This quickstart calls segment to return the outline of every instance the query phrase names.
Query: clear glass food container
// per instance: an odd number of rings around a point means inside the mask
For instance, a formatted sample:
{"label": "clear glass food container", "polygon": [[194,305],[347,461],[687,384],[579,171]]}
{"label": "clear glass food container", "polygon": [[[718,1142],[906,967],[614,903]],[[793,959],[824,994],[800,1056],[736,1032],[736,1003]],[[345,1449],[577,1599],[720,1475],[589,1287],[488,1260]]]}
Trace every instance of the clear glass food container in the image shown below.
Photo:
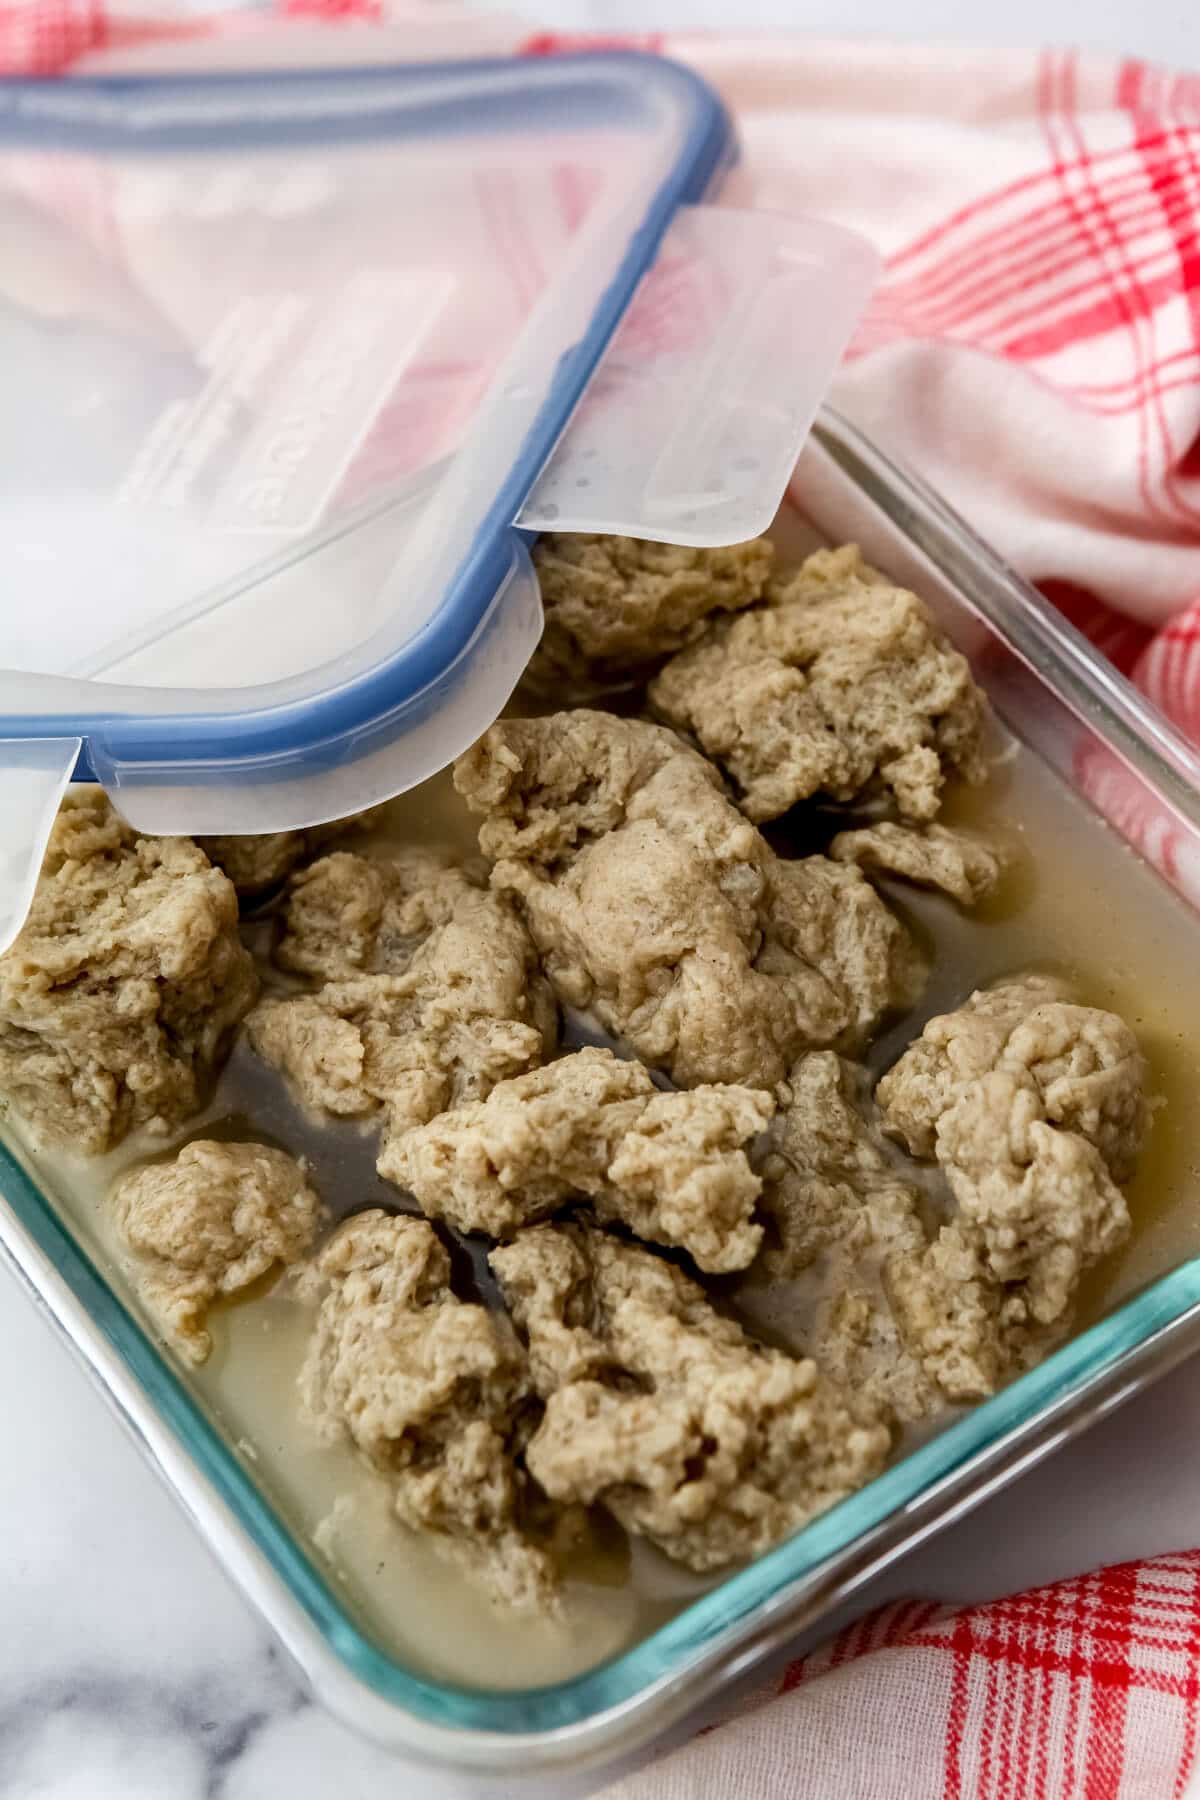
{"label": "clear glass food container", "polygon": [[[433,1681],[384,1652],[352,1614],[307,1541],[290,1529],[250,1462],[218,1427],[205,1399],[147,1334],[16,1151],[0,1151],[0,1237],[8,1258],[231,1574],[306,1675],[318,1697],[345,1721],[386,1746],[445,1765],[510,1773],[590,1765],[633,1749],[788,1639],[849,1601],[869,1579],[1200,1347],[1200,1264],[1168,1242],[1142,1256],[1140,1290],[1033,1371],[893,1463],[879,1478],[765,1556],[720,1582],[631,1649],[568,1681],[525,1691],[481,1691]],[[971,659],[1005,727],[1040,761],[1047,782],[1065,781],[1118,829],[1103,832],[1114,859],[1134,853],[1158,864],[1181,887],[1200,856],[1200,756],[1036,593],[1013,574],[934,493],[900,470],[842,419],[826,410],[801,460],[790,497],[823,538],[858,541],[868,558],[922,593]],[[1182,898],[1177,909],[1180,942],[1200,930]]]}

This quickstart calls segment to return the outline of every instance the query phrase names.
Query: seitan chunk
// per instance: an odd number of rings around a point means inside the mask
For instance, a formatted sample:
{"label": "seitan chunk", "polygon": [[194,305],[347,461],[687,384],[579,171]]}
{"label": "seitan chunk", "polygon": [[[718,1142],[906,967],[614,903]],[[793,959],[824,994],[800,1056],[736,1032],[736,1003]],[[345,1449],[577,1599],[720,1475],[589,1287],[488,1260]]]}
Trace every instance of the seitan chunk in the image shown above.
{"label": "seitan chunk", "polygon": [[894,1296],[881,1285],[879,1277],[857,1269],[844,1285],[834,1285],[825,1295],[811,1331],[807,1334],[805,1347],[829,1377],[900,1425],[912,1425],[935,1417],[945,1409],[946,1398],[922,1358],[909,1345]]}
{"label": "seitan chunk", "polygon": [[904,1422],[929,1416],[941,1403],[936,1390],[903,1342],[883,1280],[884,1271],[897,1256],[918,1254],[928,1243],[919,1190],[897,1167],[866,1115],[869,1076],[829,1051],[804,1056],[789,1074],[770,1136],[771,1150],[763,1165],[765,1184],[760,1206],[768,1237],[757,1271],[771,1281],[788,1280],[813,1269],[820,1299],[803,1343],[820,1367],[844,1385]]}
{"label": "seitan chunk", "polygon": [[402,974],[410,965],[416,952],[434,931],[449,925],[461,909],[470,924],[476,924],[481,891],[486,890],[486,868],[481,864],[467,864],[452,852],[408,846],[382,859],[371,859],[345,852],[334,852],[297,873],[289,884],[280,939],[273,955],[281,967],[323,982],[371,973]]}
{"label": "seitan chunk", "polygon": [[304,1166],[282,1151],[258,1143],[194,1140],[166,1161],[143,1166],[121,1177],[113,1191],[115,1224],[137,1258],[136,1278],[143,1297],[181,1353],[191,1362],[203,1363],[213,1347],[206,1320],[210,1306],[251,1286],[274,1268],[295,1263],[309,1251],[318,1222],[319,1200],[306,1178]]}
{"label": "seitan chunk", "polygon": [[618,536],[549,533],[542,536],[532,552],[545,610],[545,632],[525,679],[534,690],[560,695],[565,686],[577,692],[618,684],[692,642],[712,613],[734,611],[762,598],[772,566],[774,548],[766,538],[714,549],[681,547]]}
{"label": "seitan chunk", "polygon": [[417,850],[384,863],[338,852],[297,875],[289,892],[278,958],[287,966],[326,979],[310,993],[264,997],[248,1019],[248,1033],[257,1052],[288,1075],[306,1104],[322,1113],[363,1118],[385,1109],[393,1138],[451,1105],[484,1097],[496,1082],[535,1066],[554,1042],[557,1016],[551,992],[538,967],[532,943],[510,900],[480,885],[480,876],[449,858]]}
{"label": "seitan chunk", "polygon": [[939,1122],[968,1084],[995,1070],[1031,1078],[1048,1122],[1084,1136],[1102,1155],[1115,1182],[1125,1182],[1132,1173],[1149,1120],[1145,1063],[1133,1031],[1113,1012],[1070,1003],[1068,986],[1052,977],[1029,974],[973,994],[960,1010],[929,1020],[922,1035],[878,1085],[878,1098],[887,1122],[916,1156],[933,1157]]}
{"label": "seitan chunk", "polygon": [[681,1087],[721,1081],[771,1088],[806,1046],[860,1044],[888,1008],[913,998],[922,971],[908,934],[857,870],[819,857],[783,862],[729,801],[714,768],[664,728],[581,708],[546,718],[499,722],[456,765],[455,784],[482,819],[480,846],[494,860],[493,888],[517,896],[547,973],[564,1005],[589,1013],[651,1066],[667,1070]]}
{"label": "seitan chunk", "polygon": [[449,1257],[430,1224],[371,1210],[341,1226],[302,1280],[321,1306],[300,1382],[305,1410],[328,1440],[348,1436],[367,1460],[390,1480],[397,1515],[412,1528],[427,1530],[451,1557],[470,1569],[500,1605],[523,1609],[553,1607],[557,1577],[548,1552],[526,1531],[525,1514],[533,1499],[517,1459],[537,1412],[526,1354],[505,1316],[459,1300],[451,1291]]}
{"label": "seitan chunk", "polygon": [[970,1403],[988,1397],[1008,1381],[1038,1364],[1061,1342],[1069,1327],[1069,1315],[1046,1327],[1034,1318],[1022,1288],[999,1285],[985,1266],[978,1241],[971,1232],[951,1222],[922,1253],[897,1258],[887,1269],[887,1286],[905,1346],[947,1402]]}
{"label": "seitan chunk", "polygon": [[620,1060],[606,1049],[588,1048],[495,1087],[485,1101],[442,1114],[383,1152],[379,1171],[413,1193],[428,1216],[444,1218],[458,1230],[504,1238],[557,1210],[572,1197],[587,1196],[600,1219],[620,1221],[645,1240],[688,1250],[699,1267],[713,1273],[747,1267],[757,1251],[763,1233],[752,1217],[762,1183],[752,1170],[743,1146],[765,1127],[775,1107],[769,1095],[741,1087],[706,1086],[686,1092],[660,1092],[640,1063]]}
{"label": "seitan chunk", "polygon": [[896,1233],[908,1244],[908,1222],[918,1218],[917,1193],[903,1179],[864,1116],[867,1074],[830,1052],[812,1052],[797,1061],[779,1092],[779,1110],[769,1137],[770,1151],[763,1165],[765,1184],[760,1209],[768,1224],[768,1242],[763,1255],[763,1268],[777,1278],[796,1275],[828,1248],[866,1241],[890,1250]]}
{"label": "seitan chunk", "polygon": [[973,995],[959,1012],[935,1018],[876,1089],[885,1120],[917,1155],[936,1157],[958,1207],[931,1247],[889,1264],[888,1282],[907,1343],[950,1399],[975,1400],[1041,1358],[1069,1329],[1079,1283],[1087,1269],[1118,1246],[1129,1230],[1128,1210],[1117,1183],[1131,1175],[1147,1122],[1144,1063],[1133,1034],[1116,1015],[1069,1003],[1062,985],[1044,977],[1028,976]]}
{"label": "seitan chunk", "polygon": [[303,863],[347,834],[371,829],[379,820],[384,808],[377,807],[320,825],[300,829],[261,834],[203,836],[197,840],[213,864],[221,868],[233,883],[240,896],[252,897],[274,887]]}
{"label": "seitan chunk", "polygon": [[525,1450],[529,1470],[551,1496],[563,1502],[602,1503],[629,1530],[649,1538],[675,1559],[702,1572],[763,1551],[866,1482],[883,1466],[891,1434],[872,1409],[828,1382],[811,1360],[797,1360],[748,1338],[736,1323],[718,1314],[698,1286],[661,1258],[587,1227],[539,1225],[490,1257],[518,1327],[528,1338],[533,1379],[546,1400],[545,1416]]}
{"label": "seitan chunk", "polygon": [[1130,1226],[1126,1204],[1098,1149],[1081,1134],[1047,1123],[1041,1094],[1029,1076],[996,1070],[968,1086],[938,1123],[937,1155],[958,1205],[958,1228],[978,1242],[985,1267],[1000,1284],[1021,1283],[1032,1318],[1049,1325],[1067,1315],[1083,1272],[1124,1240]]}
{"label": "seitan chunk", "polygon": [[748,817],[759,822],[777,817],[798,802],[820,794],[845,803],[882,787],[906,817],[925,821],[937,814],[947,773],[979,781],[985,773],[981,745],[986,704],[965,659],[939,632],[923,602],[870,569],[853,546],[816,552],[790,577],[773,581],[767,602],[738,616],[711,621],[698,641],[668,662],[648,690],[655,715],[689,734],[730,774]]}
{"label": "seitan chunk", "polygon": [[120,819],[99,787],[68,793],[56,820],[27,922],[13,946],[0,959],[0,1088],[38,1139],[59,1141],[78,1151],[96,1155],[113,1148],[134,1125],[163,1129],[196,1111],[231,1035],[258,992],[254,963],[239,941],[237,899],[229,881],[190,839],[139,837]]}
{"label": "seitan chunk", "polygon": [[913,827],[884,822],[867,828],[843,831],[834,837],[828,851],[834,861],[854,864],[869,874],[889,875],[921,886],[940,890],[966,908],[976,905],[995,891],[1005,872],[1006,858],[995,844],[973,833],[936,824]]}

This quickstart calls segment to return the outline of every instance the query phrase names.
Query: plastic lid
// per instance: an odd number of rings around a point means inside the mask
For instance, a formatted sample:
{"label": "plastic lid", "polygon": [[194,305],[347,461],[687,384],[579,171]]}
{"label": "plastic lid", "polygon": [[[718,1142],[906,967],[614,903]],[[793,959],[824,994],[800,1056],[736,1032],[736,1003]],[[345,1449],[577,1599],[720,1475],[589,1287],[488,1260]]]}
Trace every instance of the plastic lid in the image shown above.
{"label": "plastic lid", "polygon": [[874,252],[853,235],[817,222],[700,207],[734,153],[729,122],[715,96],[691,73],[657,58],[620,54],[347,71],[0,84],[0,377],[5,395],[0,445],[0,805],[17,781],[29,848],[0,862],[0,942],[19,926],[57,796],[70,771],[103,780],[135,827],[156,832],[258,832],[316,823],[399,792],[446,764],[498,714],[536,643],[542,615],[523,533],[549,525],[715,545],[764,528],[876,273]]}

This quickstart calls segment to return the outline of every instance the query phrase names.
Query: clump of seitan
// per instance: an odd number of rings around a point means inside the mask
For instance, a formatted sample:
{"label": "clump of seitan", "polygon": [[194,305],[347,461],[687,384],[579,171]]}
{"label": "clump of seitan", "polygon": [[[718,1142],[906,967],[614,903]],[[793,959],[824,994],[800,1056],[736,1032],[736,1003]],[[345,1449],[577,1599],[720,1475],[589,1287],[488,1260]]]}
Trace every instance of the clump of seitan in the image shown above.
{"label": "clump of seitan", "polygon": [[920,1191],[887,1151],[866,1110],[869,1105],[868,1074],[830,1052],[813,1052],[798,1061],[781,1089],[779,1110],[769,1135],[770,1150],[763,1163],[764,1189],[760,1205],[768,1236],[756,1273],[772,1281],[789,1281],[808,1271],[816,1272],[817,1302],[804,1344],[823,1370],[902,1421],[924,1418],[940,1404],[935,1388],[902,1341],[883,1280],[884,1269],[898,1256],[921,1252],[927,1241]]}
{"label": "clump of seitan", "polygon": [[810,555],[797,572],[772,582],[767,601],[736,617],[712,620],[696,642],[672,659],[654,679],[648,692],[655,715],[688,734],[730,775],[746,814],[763,822],[818,794],[845,803],[882,789],[905,817],[926,822],[938,813],[946,775],[954,772],[973,782],[983,778],[982,732],[987,705],[965,659],[937,629],[925,603],[866,565],[853,545]]}
{"label": "clump of seitan", "polygon": [[296,874],[289,885],[274,960],[284,969],[323,982],[369,974],[404,974],[433,931],[446,928],[463,909],[471,926],[481,893],[486,890],[486,868],[479,862],[468,863],[450,851],[408,846],[379,859],[335,851]]}
{"label": "clump of seitan", "polygon": [[884,822],[872,826],[840,832],[830,841],[829,854],[834,861],[853,864],[869,875],[887,875],[944,893],[964,907],[974,907],[996,891],[1006,871],[1006,857],[998,844],[977,834],[933,824],[916,827]]}
{"label": "clump of seitan", "polygon": [[180,1352],[192,1363],[202,1363],[212,1351],[207,1315],[214,1302],[239,1294],[274,1269],[293,1264],[310,1250],[321,1206],[302,1165],[282,1151],[258,1143],[195,1140],[165,1161],[142,1166],[120,1178],[111,1198],[116,1226],[136,1257],[135,1277],[144,1299]]}
{"label": "clump of seitan", "polygon": [[248,1019],[248,1033],[257,1052],[288,1075],[304,1102],[319,1113],[362,1118],[385,1109],[392,1138],[450,1106],[483,1097],[496,1082],[535,1066],[555,1041],[557,1012],[527,932],[510,900],[487,889],[478,871],[441,854],[412,849],[382,861],[337,852],[298,874],[288,892],[277,959],[286,968],[309,975],[319,984],[307,993],[265,996]]}
{"label": "clump of seitan", "polygon": [[818,857],[784,862],[728,800],[716,770],[662,727],[581,708],[542,719],[499,722],[456,765],[454,782],[474,812],[483,817],[480,846],[494,861],[492,888],[517,897],[545,970],[564,1004],[592,1015],[650,1066],[666,1070],[680,1086],[727,1081],[771,1089],[804,1047],[861,1044],[888,1008],[912,999],[922,976],[919,959],[908,935],[858,870]]}
{"label": "clump of seitan", "polygon": [[567,687],[578,694],[629,680],[692,641],[712,613],[737,611],[762,597],[773,563],[773,545],[763,538],[716,549],[675,546],[619,536],[549,533],[542,536],[532,551],[545,613],[544,635],[525,678],[533,690],[558,695]]}
{"label": "clump of seitan", "polygon": [[1131,1175],[1148,1120],[1144,1062],[1131,1030],[1112,1012],[1071,1004],[1061,983],[1033,974],[973,995],[959,1011],[931,1020],[920,1038],[880,1083],[877,1092],[885,1121],[915,1155],[937,1159],[958,1211],[926,1251],[894,1260],[887,1277],[906,1342],[950,1399],[975,1400],[1039,1359],[1069,1330],[1078,1286],[1086,1270],[1121,1243],[1129,1230],[1128,1210],[1118,1184]]}
{"label": "clump of seitan", "polygon": [[599,1219],[622,1222],[642,1239],[687,1250],[705,1272],[729,1272],[749,1265],[763,1236],[752,1215],[762,1184],[750,1166],[745,1147],[766,1125],[774,1109],[770,1095],[737,1086],[707,1086],[684,1092],[661,1092],[641,1065],[598,1048],[587,1048],[496,1086],[486,1100],[444,1113],[383,1149],[380,1172],[412,1192],[428,1216],[444,1218],[459,1230],[505,1238],[560,1209],[570,1199],[586,1195]]}
{"label": "clump of seitan", "polygon": [[1116,1013],[1071,1003],[1068,985],[1050,976],[1029,974],[973,994],[960,1010],[929,1020],[920,1038],[879,1084],[878,1098],[887,1122],[915,1156],[934,1156],[940,1123],[968,1087],[987,1074],[1003,1072],[1032,1087],[1048,1122],[1084,1137],[1100,1153],[1113,1179],[1120,1184],[1131,1176],[1149,1120],[1145,1062],[1133,1031]]}
{"label": "clump of seitan", "polygon": [[27,921],[12,947],[0,959],[0,1089],[36,1137],[94,1155],[110,1150],[135,1126],[163,1130],[197,1110],[239,1020],[255,1000],[258,985],[253,960],[239,941],[237,897],[230,882],[189,838],[140,837],[122,821],[99,788],[68,793],[55,823]]}
{"label": "clump of seitan", "polygon": [[528,1341],[533,1380],[546,1403],[544,1418],[525,1449],[528,1468],[547,1493],[562,1502],[601,1503],[630,1531],[645,1536],[678,1561],[702,1572],[763,1551],[860,1486],[883,1467],[891,1434],[872,1407],[835,1387],[810,1360],[798,1360],[750,1339],[735,1322],[718,1314],[700,1287],[663,1259],[588,1227],[544,1225],[528,1230],[489,1259],[517,1324]]}
{"label": "clump of seitan", "polygon": [[869,1241],[888,1246],[897,1232],[905,1236],[904,1218],[917,1216],[917,1196],[911,1182],[906,1182],[863,1114],[867,1075],[832,1052],[812,1052],[797,1061],[779,1092],[779,1109],[769,1137],[769,1151],[762,1164],[765,1185],[760,1209],[770,1228],[761,1266],[774,1277],[789,1277],[808,1267],[822,1252],[867,1233]]}
{"label": "clump of seitan", "polygon": [[301,1382],[305,1410],[327,1439],[347,1437],[391,1485],[397,1515],[411,1527],[428,1531],[449,1555],[466,1566],[500,1604],[519,1609],[554,1609],[557,1593],[556,1569],[547,1549],[526,1530],[525,1514],[534,1500],[517,1458],[538,1414],[525,1352],[506,1316],[460,1300],[451,1292],[449,1258],[429,1223],[371,1210],[341,1226],[302,1279],[305,1291],[321,1303]]}
{"label": "clump of seitan", "polygon": [[344,836],[371,829],[379,819],[384,809],[377,807],[320,825],[302,829],[260,834],[202,836],[197,840],[211,861],[226,873],[240,896],[251,898],[276,886],[301,865]]}

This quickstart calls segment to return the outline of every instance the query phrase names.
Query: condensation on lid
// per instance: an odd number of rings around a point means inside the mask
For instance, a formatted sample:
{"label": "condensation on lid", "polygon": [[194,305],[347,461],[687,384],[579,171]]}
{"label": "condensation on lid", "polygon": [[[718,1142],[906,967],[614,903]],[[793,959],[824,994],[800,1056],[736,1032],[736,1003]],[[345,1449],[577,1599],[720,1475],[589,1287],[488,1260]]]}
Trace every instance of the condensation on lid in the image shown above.
{"label": "condensation on lid", "polygon": [[[4,759],[27,798],[32,766],[50,783],[69,741],[82,741],[77,773],[102,780],[138,829],[169,832],[277,830],[317,822],[404,790],[465,748],[503,706],[537,640],[541,610],[522,532],[550,526],[711,545],[751,536],[767,523],[875,275],[875,254],[855,236],[818,222],[700,207],[734,154],[730,124],[715,96],[691,73],[651,56],[595,53],[577,57],[264,76],[0,84],[0,380],[0,589],[17,598],[0,619],[0,738],[58,747]],[[32,875],[8,856],[0,923],[17,919]]]}

